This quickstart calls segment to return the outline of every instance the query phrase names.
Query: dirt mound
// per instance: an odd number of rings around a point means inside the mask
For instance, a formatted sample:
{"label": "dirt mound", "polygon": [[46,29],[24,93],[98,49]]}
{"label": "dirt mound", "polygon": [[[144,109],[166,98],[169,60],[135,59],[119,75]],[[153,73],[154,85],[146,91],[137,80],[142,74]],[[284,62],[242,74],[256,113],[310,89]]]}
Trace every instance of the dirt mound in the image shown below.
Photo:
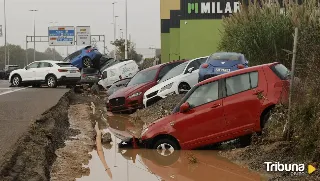
{"label": "dirt mound", "polygon": [[47,111],[33,123],[26,134],[20,138],[15,147],[5,155],[4,162],[0,166],[0,180],[10,181],[12,180],[19,181],[32,180],[37,181],[50,179],[50,168],[56,158],[55,151],[64,146],[64,141],[68,136],[76,134],[76,131],[69,129],[68,114],[69,101],[68,97],[72,94],[69,92],[61,98],[57,105]]}
{"label": "dirt mound", "polygon": [[181,100],[184,96],[184,94],[180,94],[182,95],[173,95],[169,96],[165,99],[163,99],[148,107],[144,109],[140,110],[139,110],[135,113],[130,115],[135,119],[133,120],[141,120],[148,123],[155,121],[170,114],[175,107]]}

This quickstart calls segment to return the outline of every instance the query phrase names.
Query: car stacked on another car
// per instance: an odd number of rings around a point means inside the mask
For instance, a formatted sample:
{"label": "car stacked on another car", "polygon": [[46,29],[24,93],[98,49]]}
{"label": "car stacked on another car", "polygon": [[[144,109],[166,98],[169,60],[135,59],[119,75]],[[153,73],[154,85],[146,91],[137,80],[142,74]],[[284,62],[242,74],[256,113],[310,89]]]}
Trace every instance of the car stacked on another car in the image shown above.
{"label": "car stacked on another car", "polygon": [[145,107],[149,106],[161,99],[165,99],[168,95],[173,94],[182,94],[187,92],[188,91],[198,82],[199,70],[200,65],[204,63],[207,60],[208,56],[206,57],[200,57],[181,64],[172,69],[161,79],[157,85],[149,89],[144,95],[143,102]]}
{"label": "car stacked on another car", "polygon": [[211,54],[205,63],[201,65],[200,69],[199,70],[199,78],[198,82],[200,82],[209,78],[226,73],[248,67],[248,62],[243,54],[239,53],[231,52],[217,52],[219,53],[215,53]]}
{"label": "car stacked on another car", "polygon": [[[243,69],[213,77],[197,84],[190,90],[176,107],[171,115],[160,119],[150,125],[142,131],[140,140],[137,144],[143,147],[157,149],[159,152],[167,150],[173,151],[179,149],[192,149],[238,138],[243,145],[250,143],[251,134],[255,132],[260,132],[265,125],[270,115],[270,111],[279,103],[286,104],[288,99],[289,79],[290,71],[283,65],[276,62],[272,63],[256,66]],[[131,142],[132,140],[126,140]]]}
{"label": "car stacked on another car", "polygon": [[143,102],[143,96],[146,91],[157,84],[158,81],[169,71],[173,68],[187,60],[179,60],[154,66],[143,70],[137,73],[130,81],[127,85],[127,87],[121,89],[112,94],[108,99],[107,106],[108,110],[112,112],[133,111],[144,107]]}
{"label": "car stacked on another car", "polygon": [[97,49],[92,47],[93,46],[88,46],[84,48],[73,53],[68,56],[62,61],[67,62],[69,62],[70,63],[81,70],[83,68],[100,68],[100,60],[102,56],[102,55]]}
{"label": "car stacked on another car", "polygon": [[78,68],[74,66],[70,63],[59,61],[45,60],[40,61],[36,61],[31,63],[24,68],[15,70],[10,73],[9,80],[12,86],[17,87],[22,85],[25,86],[30,86],[39,87],[43,84],[46,84],[49,88],[54,88],[60,85],[76,85],[80,79],[80,72]]}

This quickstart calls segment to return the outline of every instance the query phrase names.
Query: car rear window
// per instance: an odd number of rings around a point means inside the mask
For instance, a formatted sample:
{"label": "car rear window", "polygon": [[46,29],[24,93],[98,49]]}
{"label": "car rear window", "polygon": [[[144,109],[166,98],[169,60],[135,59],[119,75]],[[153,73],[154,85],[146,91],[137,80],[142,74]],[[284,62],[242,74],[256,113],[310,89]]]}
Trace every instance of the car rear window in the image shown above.
{"label": "car rear window", "polygon": [[280,64],[276,64],[276,65],[271,66],[272,71],[282,80],[286,80],[290,78],[290,70],[287,69],[284,65]]}
{"label": "car rear window", "polygon": [[70,63],[55,63],[60,67],[71,67],[74,66]]}

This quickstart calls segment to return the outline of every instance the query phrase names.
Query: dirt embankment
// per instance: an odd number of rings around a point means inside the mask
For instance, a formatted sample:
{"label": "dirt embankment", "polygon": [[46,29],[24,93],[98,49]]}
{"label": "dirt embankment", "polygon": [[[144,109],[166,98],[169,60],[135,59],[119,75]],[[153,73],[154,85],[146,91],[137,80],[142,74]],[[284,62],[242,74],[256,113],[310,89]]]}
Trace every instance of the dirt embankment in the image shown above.
{"label": "dirt embankment", "polygon": [[148,107],[144,109],[138,110],[135,113],[131,114],[131,117],[133,117],[133,120],[141,120],[146,123],[150,123],[155,121],[172,113],[172,111],[175,107],[181,100],[184,96],[184,94],[180,94],[182,95],[171,95],[169,96],[165,99],[163,99]]}
{"label": "dirt embankment", "polygon": [[75,135],[77,132],[69,128],[68,115],[69,100],[70,92],[63,96],[56,106],[47,111],[34,122],[27,133],[19,139],[14,149],[5,155],[5,161],[0,166],[0,180],[9,181],[20,181],[31,180],[38,181],[49,180],[50,176],[50,168],[56,158],[55,151],[64,146],[64,140],[69,136]]}

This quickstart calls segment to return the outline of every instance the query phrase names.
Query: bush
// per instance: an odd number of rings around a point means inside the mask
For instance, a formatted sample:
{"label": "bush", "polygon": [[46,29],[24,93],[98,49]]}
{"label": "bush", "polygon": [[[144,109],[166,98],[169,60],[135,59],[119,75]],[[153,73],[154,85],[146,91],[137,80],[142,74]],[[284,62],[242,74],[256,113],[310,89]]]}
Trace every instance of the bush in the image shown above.
{"label": "bush", "polygon": [[[292,1],[284,3],[285,11],[283,15],[280,10],[280,3],[269,4],[264,2],[260,7],[256,3],[252,3],[247,6],[242,6],[241,12],[235,14],[229,17],[223,19],[223,26],[222,39],[219,45],[220,50],[225,51],[231,51],[244,53],[248,59],[251,65],[255,65],[277,61],[290,68],[293,43],[293,38],[294,28],[298,26],[299,32],[296,65],[296,75],[300,78],[301,82],[298,86],[294,85],[294,92],[292,92],[291,121],[292,119],[292,139],[297,155],[305,159],[315,159],[315,161],[320,161],[320,122],[319,118],[320,114],[320,79],[318,79],[320,62],[320,12],[317,0],[309,0],[299,5],[292,2]],[[282,107],[278,107],[273,115],[269,127],[267,136],[273,139],[279,139],[281,133],[283,129],[284,123],[287,118],[287,109]]]}

